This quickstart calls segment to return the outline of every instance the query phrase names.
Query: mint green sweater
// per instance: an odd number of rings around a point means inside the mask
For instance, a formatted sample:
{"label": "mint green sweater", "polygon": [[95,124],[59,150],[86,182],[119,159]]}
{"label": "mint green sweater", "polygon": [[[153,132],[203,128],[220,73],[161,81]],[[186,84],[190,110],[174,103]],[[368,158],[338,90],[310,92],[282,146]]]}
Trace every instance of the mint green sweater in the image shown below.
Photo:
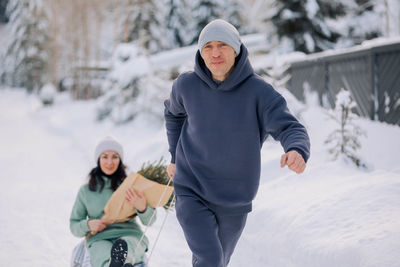
{"label": "mint green sweater", "polygon": [[[80,189],[76,198],[70,217],[70,229],[73,235],[77,237],[83,237],[90,233],[90,231],[87,222],[92,219],[101,219],[104,214],[104,208],[114,191],[110,187],[112,181],[104,176],[105,186],[101,192],[98,190],[95,192],[89,190],[88,184],[83,185]],[[136,221],[136,217],[135,217],[128,221],[109,225],[102,231],[91,237],[87,240],[87,246],[98,240],[111,239],[126,236],[134,236],[140,239],[142,235],[142,231]],[[156,218],[156,214],[151,221],[151,218],[156,211],[148,205],[146,211],[142,213],[137,213],[139,218],[144,225],[152,225]],[[148,239],[144,237],[143,241],[148,247]]]}

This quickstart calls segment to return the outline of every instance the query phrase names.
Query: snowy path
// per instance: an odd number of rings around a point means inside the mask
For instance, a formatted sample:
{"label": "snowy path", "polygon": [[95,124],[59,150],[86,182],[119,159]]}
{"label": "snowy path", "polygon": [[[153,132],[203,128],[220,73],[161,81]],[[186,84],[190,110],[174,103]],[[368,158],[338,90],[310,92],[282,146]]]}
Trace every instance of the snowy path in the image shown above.
{"label": "snowy path", "polygon": [[[137,158],[135,163],[138,168],[145,161],[158,159],[151,156],[152,152],[146,153],[146,149],[158,152],[154,147],[157,143],[151,144],[138,140],[145,137],[147,133],[140,132],[132,133],[118,133],[119,129],[109,130],[112,125],[97,125],[93,123],[93,103],[78,103],[71,106],[67,100],[65,106],[62,99],[56,111],[51,108],[42,108],[35,98],[25,96],[24,92],[7,92],[7,96],[0,90],[0,122],[2,126],[0,145],[2,152],[0,156],[1,179],[3,183],[0,193],[0,207],[3,211],[0,221],[1,240],[0,251],[0,260],[2,266],[68,266],[72,249],[79,240],[69,233],[69,216],[78,188],[84,181],[89,170],[93,165],[92,150],[98,137],[108,134],[127,137],[125,143],[132,138],[137,141],[133,144],[138,154],[149,154],[150,158]],[[174,245],[181,248],[174,253],[167,250],[154,255],[152,260],[157,267],[157,262],[178,264],[190,260],[190,256],[182,247],[186,246],[182,236],[175,238],[180,235],[174,215],[170,213],[168,224],[173,231],[164,231],[158,247],[170,248]],[[159,219],[156,226],[149,230],[149,237],[154,239],[165,212],[159,209]],[[128,160],[134,156],[128,154]]]}
{"label": "snowy path", "polygon": [[[262,175],[261,186],[242,238],[232,259],[230,267],[382,267],[400,267],[400,169],[395,152],[400,151],[400,127],[362,120],[360,125],[368,131],[368,138],[362,139],[363,147],[361,153],[364,159],[373,166],[372,170],[360,171],[341,162],[330,162],[322,143],[332,128],[318,108],[309,108],[303,115],[312,138],[312,156],[305,174],[299,176],[279,168],[281,149],[276,143],[266,142],[263,149]],[[127,151],[126,162],[132,171],[139,168],[143,162],[156,160],[162,155],[167,156],[167,146],[161,122],[141,119],[127,125],[115,126],[109,123],[94,123],[95,102],[72,102],[65,96],[58,97],[56,107],[42,108],[37,99],[20,91],[0,90],[0,166],[3,185],[0,189],[0,208],[3,212],[0,218],[0,266],[69,266],[70,251],[79,240],[70,234],[68,226],[69,214],[77,191],[93,164],[92,150],[98,138],[108,134],[118,137],[125,146]],[[190,267],[191,256],[173,213],[169,217],[151,261],[151,267]],[[150,243],[154,240],[165,213],[161,208],[156,226],[149,229]]]}

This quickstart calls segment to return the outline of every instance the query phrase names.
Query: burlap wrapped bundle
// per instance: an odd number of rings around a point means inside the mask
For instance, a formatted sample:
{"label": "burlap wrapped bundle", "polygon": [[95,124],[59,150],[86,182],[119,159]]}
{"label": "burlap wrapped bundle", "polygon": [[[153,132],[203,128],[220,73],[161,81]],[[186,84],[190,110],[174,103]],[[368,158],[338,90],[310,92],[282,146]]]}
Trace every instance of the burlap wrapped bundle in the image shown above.
{"label": "burlap wrapped bundle", "polygon": [[[131,172],[124,180],[123,182],[112,195],[108,201],[104,209],[104,214],[101,219],[106,219],[111,221],[111,223],[123,222],[129,220],[135,216],[136,210],[133,206],[126,201],[126,191],[130,188],[134,189],[137,192],[143,192],[145,196],[148,205],[153,208],[162,206],[166,207],[173,198],[173,190],[172,181],[168,179],[167,183],[165,174],[163,178],[156,179],[168,184],[162,184],[145,177],[139,173]],[[98,232],[92,231],[86,238],[96,234]],[[154,166],[150,166],[151,169]]]}
{"label": "burlap wrapped bundle", "polygon": [[123,182],[113,194],[107,203],[104,209],[104,214],[102,218],[103,219],[111,220],[113,223],[126,221],[132,218],[136,213],[136,209],[125,200],[126,196],[126,191],[130,188],[134,189],[137,192],[143,192],[146,198],[148,205],[154,208],[166,205],[171,197],[173,190],[173,186],[164,185],[148,179],[140,174],[132,172],[127,176]]}

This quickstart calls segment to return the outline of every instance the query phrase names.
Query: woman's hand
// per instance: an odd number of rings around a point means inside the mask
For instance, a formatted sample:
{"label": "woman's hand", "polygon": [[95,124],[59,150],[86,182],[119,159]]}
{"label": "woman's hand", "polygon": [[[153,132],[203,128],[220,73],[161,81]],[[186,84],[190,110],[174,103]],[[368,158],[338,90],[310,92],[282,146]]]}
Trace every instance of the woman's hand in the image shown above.
{"label": "woman's hand", "polygon": [[140,212],[144,212],[145,211],[147,206],[147,202],[143,192],[136,192],[131,188],[129,188],[126,192],[126,201],[132,205],[136,210]]}
{"label": "woman's hand", "polygon": [[113,223],[109,220],[101,219],[100,220],[94,219],[95,220],[90,220],[88,221],[88,225],[90,230],[96,232],[100,232],[104,230],[107,226],[107,225]]}

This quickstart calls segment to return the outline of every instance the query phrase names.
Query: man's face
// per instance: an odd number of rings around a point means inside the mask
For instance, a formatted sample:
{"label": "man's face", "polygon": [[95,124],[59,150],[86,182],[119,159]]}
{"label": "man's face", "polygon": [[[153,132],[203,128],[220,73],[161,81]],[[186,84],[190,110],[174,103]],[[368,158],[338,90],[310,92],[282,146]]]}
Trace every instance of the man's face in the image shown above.
{"label": "man's face", "polygon": [[233,48],[227,44],[223,42],[219,41],[212,41],[205,44],[202,49],[201,52],[202,57],[206,65],[211,72],[214,79],[220,81],[224,81],[229,75],[233,70],[236,54]]}

